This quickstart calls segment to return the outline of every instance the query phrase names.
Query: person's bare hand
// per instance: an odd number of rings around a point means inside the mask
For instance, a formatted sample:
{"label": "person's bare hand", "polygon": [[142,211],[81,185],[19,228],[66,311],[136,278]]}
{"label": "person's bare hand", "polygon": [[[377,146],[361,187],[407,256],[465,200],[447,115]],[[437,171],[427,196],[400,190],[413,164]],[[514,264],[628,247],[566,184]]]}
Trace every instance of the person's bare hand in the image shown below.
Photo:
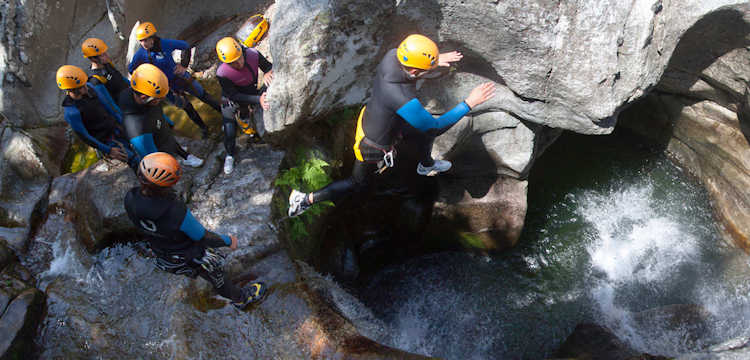
{"label": "person's bare hand", "polygon": [[116,146],[112,146],[107,156],[113,159],[118,160],[123,162],[127,162],[128,158],[127,153],[124,148],[123,149],[120,144]]}
{"label": "person's bare hand", "polygon": [[442,66],[446,67],[450,66],[452,62],[456,62],[461,60],[463,56],[459,51],[451,51],[453,52],[443,53],[439,54],[438,62],[438,66]]}
{"label": "person's bare hand", "polygon": [[468,106],[472,109],[488,100],[494,96],[495,92],[495,84],[492,82],[488,82],[481,84],[473,89],[468,96],[465,101]]}
{"label": "person's bare hand", "polygon": [[271,84],[274,76],[273,74],[273,70],[271,70],[263,75],[263,84],[264,82],[265,86],[270,87]]}
{"label": "person's bare hand", "polygon": [[270,105],[268,101],[267,102],[266,92],[264,92],[260,97],[260,104],[263,109],[267,111],[268,110],[270,109]]}
{"label": "person's bare hand", "polygon": [[185,73],[186,69],[185,67],[184,67],[180,64],[176,64],[173,71],[175,73],[173,74],[181,75]]}
{"label": "person's bare hand", "polygon": [[230,248],[232,250],[236,250],[238,246],[238,239],[234,236],[230,236],[231,241]]}

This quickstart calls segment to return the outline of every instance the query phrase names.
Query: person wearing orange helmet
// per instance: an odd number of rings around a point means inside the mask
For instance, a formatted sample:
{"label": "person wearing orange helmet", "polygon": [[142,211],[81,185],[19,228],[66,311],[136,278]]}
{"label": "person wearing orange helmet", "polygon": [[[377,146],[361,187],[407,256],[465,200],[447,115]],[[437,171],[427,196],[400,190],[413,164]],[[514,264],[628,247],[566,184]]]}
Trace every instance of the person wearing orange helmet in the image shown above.
{"label": "person wearing orange helmet", "polygon": [[[224,169],[225,174],[230,174],[233,169],[236,129],[236,124],[238,119],[243,132],[254,135],[255,131],[250,124],[252,123],[251,116],[253,110],[257,109],[257,117],[262,119],[262,111],[270,109],[266,97],[266,87],[270,85],[273,79],[272,64],[258,51],[252,48],[244,47],[231,37],[225,37],[218,41],[216,47],[217,54],[222,63],[217,67],[216,75],[222,90],[222,113],[225,136],[224,144],[227,154],[225,158]],[[264,73],[263,80],[264,86],[258,89],[258,71],[259,67]]]}
{"label": "person wearing orange helmet", "polygon": [[108,47],[103,40],[96,38],[87,38],[81,45],[83,56],[91,62],[90,73],[90,81],[94,84],[103,84],[107,89],[113,99],[119,99],[120,92],[128,88],[128,80],[124,77],[120,71],[115,68],[107,52]]}
{"label": "person wearing orange helmet", "polygon": [[199,167],[203,164],[203,160],[194,155],[189,153],[181,146],[177,142],[166,117],[163,113],[161,103],[170,89],[166,75],[158,68],[151,64],[143,64],[134,70],[130,80],[130,88],[121,92],[119,101],[123,114],[123,123],[130,143],[141,158],[153,152],[166,152],[180,156],[184,159],[183,164],[193,167]]}
{"label": "person wearing orange helmet", "polygon": [[64,118],[74,132],[83,142],[97,150],[101,154],[109,158],[127,163],[135,171],[138,160],[137,156],[129,147],[122,121],[122,112],[111,97],[104,85],[88,82],[88,75],[81,69],[72,65],[62,65],[56,73],[56,85],[67,93],[62,104],[64,112]]}
{"label": "person wearing orange helmet", "polygon": [[[201,129],[203,138],[208,138],[208,128],[199,114],[185,96],[188,92],[213,108],[218,112],[222,112],[219,103],[206,92],[197,80],[193,79],[191,75],[186,71],[191,59],[191,47],[186,41],[162,38],[156,36],[157,30],[154,24],[147,22],[143,22],[136,28],[136,37],[141,46],[135,53],[128,66],[128,72],[132,73],[140,64],[149,63],[156,66],[166,74],[170,87],[170,91],[166,96],[169,102],[183,109],[191,120]],[[181,50],[181,60],[178,65],[173,61],[172,54],[175,50]]]}
{"label": "person wearing orange helmet", "polygon": [[151,249],[156,256],[156,264],[161,270],[194,278],[199,276],[211,283],[219,295],[230,300],[234,306],[241,310],[246,308],[249,304],[261,300],[267,288],[262,282],[253,282],[242,288],[235,285],[228,279],[223,269],[224,255],[212,249],[220,247],[229,247],[232,251],[238,248],[238,240],[235,236],[223,235],[205,229],[174,191],[173,186],[179,181],[182,172],[179,163],[169,153],[156,152],[143,157],[138,168],[138,177],[140,185],[129,190],[124,199],[124,206],[130,220],[147,238]]}
{"label": "person wearing orange helmet", "polygon": [[406,141],[413,141],[419,150],[416,172],[420,175],[432,176],[450,169],[451,162],[432,159],[431,152],[434,138],[446,131],[474,108],[494,96],[495,86],[490,81],[474,88],[465,100],[437,118],[427,111],[416,96],[416,81],[422,78],[428,78],[430,72],[440,67],[448,67],[462,58],[462,54],[456,51],[440,54],[437,45],[430,39],[420,34],[412,34],[405,38],[397,48],[388,51],[378,66],[373,82],[371,98],[361,111],[358,118],[353,149],[356,158],[351,177],[334,182],[314,192],[306,193],[293,189],[289,197],[288,216],[293,217],[301,214],[314,203],[329,200],[335,202],[352,193],[368,189],[376,176],[396,164],[395,146],[401,137]]}

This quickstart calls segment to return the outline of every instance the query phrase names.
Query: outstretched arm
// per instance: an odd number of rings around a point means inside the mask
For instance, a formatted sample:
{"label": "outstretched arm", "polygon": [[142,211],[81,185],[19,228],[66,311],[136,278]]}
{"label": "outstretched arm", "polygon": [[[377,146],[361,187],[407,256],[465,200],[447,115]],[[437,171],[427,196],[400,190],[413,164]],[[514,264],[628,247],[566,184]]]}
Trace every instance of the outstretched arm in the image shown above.
{"label": "outstretched arm", "polygon": [[206,230],[195,218],[192,214],[189,209],[187,209],[181,225],[179,229],[194,241],[198,242],[207,247],[217,247],[228,246],[236,248],[236,240],[227,235],[222,235]]}
{"label": "outstretched arm", "polygon": [[433,117],[423,106],[416,97],[397,110],[397,114],[403,118],[408,123],[415,128],[423,132],[434,129],[440,129],[444,127],[452,125],[458,121],[472,109],[464,102],[458,104],[454,108],[437,118]]}
{"label": "outstretched arm", "polygon": [[76,107],[70,106],[66,106],[64,109],[64,117],[79,138],[90,146],[97,149],[105,154],[109,154],[111,147],[92,137],[83,124],[80,112]]}

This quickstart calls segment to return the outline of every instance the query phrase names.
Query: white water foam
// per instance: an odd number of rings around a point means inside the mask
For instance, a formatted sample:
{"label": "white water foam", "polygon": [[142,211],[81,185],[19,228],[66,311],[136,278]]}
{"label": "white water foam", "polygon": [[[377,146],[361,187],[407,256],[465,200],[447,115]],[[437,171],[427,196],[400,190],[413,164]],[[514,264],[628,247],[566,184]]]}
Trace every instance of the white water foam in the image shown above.
{"label": "white water foam", "polygon": [[[675,355],[696,344],[687,340],[691,330],[682,327],[670,328],[665,324],[655,324],[645,325],[634,318],[635,312],[647,309],[631,309],[633,299],[628,299],[628,289],[635,287],[651,289],[662,289],[672,285],[681,267],[699,265],[701,254],[701,238],[691,232],[692,227],[677,215],[669,213],[654,195],[654,188],[651,183],[633,185],[604,193],[590,192],[584,194],[578,211],[586,222],[591,224],[594,230],[587,247],[590,258],[594,285],[590,289],[591,296],[596,304],[606,326],[639,351],[658,353],[664,355]],[[702,306],[699,299],[690,299]],[[680,201],[669,198],[669,202]],[[687,298],[691,294],[682,294]]]}

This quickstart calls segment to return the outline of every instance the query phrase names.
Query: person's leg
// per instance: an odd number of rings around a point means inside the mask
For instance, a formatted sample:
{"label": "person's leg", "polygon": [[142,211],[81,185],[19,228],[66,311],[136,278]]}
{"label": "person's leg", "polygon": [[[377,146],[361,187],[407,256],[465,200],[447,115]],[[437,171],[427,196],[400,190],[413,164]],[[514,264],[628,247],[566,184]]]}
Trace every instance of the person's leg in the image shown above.
{"label": "person's leg", "polygon": [[208,128],[199,113],[197,112],[189,101],[185,100],[183,110],[187,113],[188,117],[201,129],[203,139],[208,138]]}
{"label": "person's leg", "polygon": [[236,144],[236,122],[234,118],[229,118],[223,117],[224,141],[224,145],[228,156],[234,156]]}
{"label": "person's leg", "polygon": [[187,87],[188,92],[210,106],[218,112],[221,112],[221,108],[219,103],[207,93],[197,80],[191,80],[193,81],[188,80],[186,81],[190,81],[190,86]]}
{"label": "person's leg", "polygon": [[292,190],[289,200],[289,210],[288,215],[292,217],[300,215],[309,208],[312,204],[323,201],[332,201],[335,203],[350,195],[360,193],[371,185],[378,169],[377,164],[355,160],[355,163],[352,172],[352,176],[346,179],[336,181],[312,193],[303,193],[295,189]]}
{"label": "person's leg", "polygon": [[242,302],[244,298],[242,289],[233,284],[228,278],[221,267],[217,267],[209,271],[201,266],[198,270],[198,275],[202,278],[210,282],[219,295],[233,302]]}

